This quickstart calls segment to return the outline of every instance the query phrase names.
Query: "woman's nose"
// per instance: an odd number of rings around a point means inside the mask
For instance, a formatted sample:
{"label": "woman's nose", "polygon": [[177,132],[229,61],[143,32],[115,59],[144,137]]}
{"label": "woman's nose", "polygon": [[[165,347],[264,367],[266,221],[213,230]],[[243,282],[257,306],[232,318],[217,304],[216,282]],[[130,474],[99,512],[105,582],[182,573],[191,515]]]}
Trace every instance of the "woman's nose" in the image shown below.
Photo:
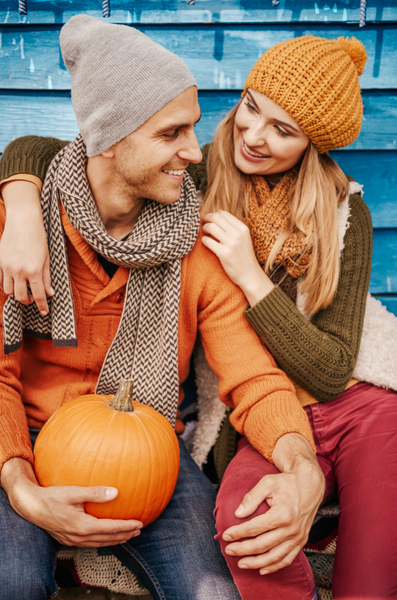
{"label": "woman's nose", "polygon": [[243,137],[246,144],[249,146],[258,148],[266,145],[266,134],[265,130],[261,127],[262,128],[251,128],[247,129]]}

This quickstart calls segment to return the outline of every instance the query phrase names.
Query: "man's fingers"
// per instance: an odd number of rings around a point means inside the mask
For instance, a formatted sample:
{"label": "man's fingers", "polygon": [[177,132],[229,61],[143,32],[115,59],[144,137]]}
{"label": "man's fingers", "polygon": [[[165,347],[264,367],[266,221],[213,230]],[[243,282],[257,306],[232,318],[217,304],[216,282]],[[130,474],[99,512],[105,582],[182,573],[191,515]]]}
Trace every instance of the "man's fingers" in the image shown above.
{"label": "man's fingers", "polygon": [[299,553],[301,549],[298,545],[288,554],[281,560],[270,565],[265,566],[264,568],[260,569],[259,573],[262,575],[266,575],[277,571],[290,565],[295,559]]}
{"label": "man's fingers", "polygon": [[274,547],[267,552],[256,556],[249,556],[242,558],[238,563],[239,568],[257,569],[261,569],[262,572],[272,568],[272,572],[279,570],[279,569],[289,565],[294,559],[300,550],[300,546],[298,546],[292,540],[288,540]]}
{"label": "man's fingers", "polygon": [[245,495],[240,505],[236,510],[235,515],[240,518],[245,518],[252,514],[258,507],[273,491],[274,476],[270,475],[262,478],[252,490]]}
{"label": "man's fingers", "polygon": [[131,539],[138,536],[140,534],[139,530],[136,534],[119,540],[109,538],[98,541],[94,541],[88,540],[82,541],[79,539],[68,539],[61,536],[54,536],[61,544],[70,546],[85,547],[94,547],[94,548],[118,545],[125,543]]}
{"label": "man's fingers", "polygon": [[69,503],[73,504],[90,502],[103,503],[113,500],[118,496],[118,492],[117,488],[104,486],[80,487],[81,486],[66,486],[61,489],[63,494],[68,496]]}
{"label": "man's fingers", "polygon": [[80,536],[76,534],[67,534],[55,532],[51,532],[51,535],[61,543],[69,546],[88,547],[102,547],[112,545],[117,545],[122,544],[140,535],[140,530],[135,530],[119,534],[112,534],[107,535],[103,534],[94,534],[87,536]]}
{"label": "man's fingers", "polygon": [[98,534],[115,535],[122,533],[127,534],[143,528],[143,522],[136,520],[106,519],[99,519],[87,514],[84,519],[84,523],[80,528],[78,535],[85,536],[89,536]]}
{"label": "man's fingers", "polygon": [[139,535],[141,530],[136,528],[127,530],[116,533],[103,532],[99,533],[95,533],[83,536],[81,535],[75,535],[75,541],[80,543],[91,542],[96,543],[94,542],[104,543],[113,541],[116,543],[121,543],[131,538]]}
{"label": "man's fingers", "polygon": [[224,541],[235,541],[244,538],[252,538],[266,532],[278,529],[292,528],[291,535],[296,535],[300,529],[297,523],[293,524],[292,512],[289,506],[273,505],[266,513],[253,518],[238,525],[230,528],[224,532],[223,537]]}
{"label": "man's fingers", "polygon": [[227,545],[225,551],[228,555],[235,556],[246,556],[262,554],[269,551],[272,548],[292,537],[291,532],[289,532],[287,528],[277,528],[279,529],[269,531],[255,537],[251,537],[241,542],[235,542]]}

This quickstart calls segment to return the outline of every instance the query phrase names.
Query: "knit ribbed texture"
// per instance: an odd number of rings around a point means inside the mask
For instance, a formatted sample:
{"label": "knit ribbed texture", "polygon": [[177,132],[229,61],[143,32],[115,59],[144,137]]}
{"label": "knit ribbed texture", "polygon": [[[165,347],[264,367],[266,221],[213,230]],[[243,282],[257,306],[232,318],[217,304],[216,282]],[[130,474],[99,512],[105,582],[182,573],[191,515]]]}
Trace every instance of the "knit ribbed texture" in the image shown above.
{"label": "knit ribbed texture", "polygon": [[[248,213],[246,222],[250,230],[253,247],[258,261],[264,269],[276,241],[278,233],[284,229],[288,222],[290,214],[290,203],[291,190],[297,179],[297,174],[292,168],[272,190],[264,177],[257,175],[253,175],[248,178]],[[310,263],[312,238],[307,236],[302,231],[296,231],[290,234],[275,258],[273,266],[280,265],[295,279],[306,274]],[[311,224],[307,223],[308,230]]]}
{"label": "knit ribbed texture", "polygon": [[37,176],[43,181],[50,163],[54,157],[70,141],[62,141],[58,139],[49,137],[43,138],[36,136],[26,136],[10,143],[5,148],[0,161],[0,182],[14,175],[17,175],[22,173]]}
{"label": "knit ribbed texture", "polygon": [[275,288],[255,306],[246,310],[246,316],[279,364],[291,377],[320,402],[328,401],[343,392],[353,373],[359,350],[371,269],[372,247],[372,227],[370,214],[366,205],[359,195],[351,195],[349,201],[351,211],[349,220],[350,224],[344,238],[344,249],[342,253],[340,277],[337,292],[331,305],[315,314],[311,322],[307,321],[294,304],[279,288]]}
{"label": "knit ribbed texture", "polygon": [[[247,437],[253,446],[270,460],[277,439],[286,433],[299,432],[314,445],[308,420],[295,395],[293,385],[278,368],[244,317],[245,299],[242,293],[226,276],[216,256],[205,248],[200,239],[190,254],[182,261],[181,294],[178,328],[178,354],[180,383],[187,377],[198,325],[208,361],[219,380],[219,398],[234,409],[231,420],[236,429]],[[0,358],[2,377],[0,384],[0,467],[10,456],[22,456],[32,461],[25,414],[20,395],[23,385],[23,397],[29,426],[40,428],[60,405],[77,396],[93,392],[111,339],[116,333],[123,305],[119,294],[125,292],[127,270],[121,268],[109,282],[95,255],[63,215],[63,223],[68,240],[68,250],[72,244],[76,251],[68,252],[79,342],[78,348],[53,348],[50,341],[25,337],[23,349]],[[8,148],[9,164],[13,159],[13,151],[18,152],[19,139]],[[2,230],[5,219],[4,207],[0,204],[0,225]],[[35,140],[39,148],[47,143],[45,139]],[[1,309],[6,298],[0,293]],[[2,174],[4,179],[11,175],[3,169]],[[255,414],[255,418],[247,418],[252,409]],[[37,165],[36,177],[43,168]],[[30,148],[36,156],[39,149]],[[22,377],[20,373],[21,360],[23,365]]]}
{"label": "knit ribbed texture", "polygon": [[128,26],[111,24],[87,15],[81,14],[73,17],[61,28],[60,43],[64,62],[72,77],[72,102],[80,131],[86,144],[88,157],[98,155],[137,129],[152,116],[181,93],[191,86],[197,86],[195,79],[182,59],[155,42],[138,30]]}
{"label": "knit ribbed texture", "polygon": [[359,134],[361,127],[363,108],[358,77],[363,71],[367,57],[364,46],[355,38],[328,39],[311,36],[303,36],[282,42],[269,49],[257,62],[247,78],[243,94],[249,88],[264,94],[286,110],[295,120],[321,153],[351,144]]}

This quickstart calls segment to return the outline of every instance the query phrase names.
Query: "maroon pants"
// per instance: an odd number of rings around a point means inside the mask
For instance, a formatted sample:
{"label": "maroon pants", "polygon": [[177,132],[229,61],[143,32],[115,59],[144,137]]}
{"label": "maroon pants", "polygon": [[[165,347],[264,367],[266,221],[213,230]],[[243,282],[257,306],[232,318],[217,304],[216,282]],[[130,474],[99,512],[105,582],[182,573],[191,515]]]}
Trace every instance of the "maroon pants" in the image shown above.
{"label": "maroon pants", "polygon": [[[333,582],[333,599],[376,600],[397,597],[397,394],[360,382],[335,399],[324,404],[315,404],[305,408],[311,425],[317,450],[317,458],[326,479],[326,489],[323,504],[338,496],[341,508]],[[315,582],[309,564],[302,550],[291,565],[272,574],[261,576],[257,570],[242,570],[237,565],[238,559],[224,553],[227,543],[222,540],[222,534],[226,529],[249,519],[239,519],[233,515],[243,497],[265,475],[277,473],[277,469],[259,454],[246,440],[239,441],[238,452],[226,471],[219,491],[215,513],[219,543],[243,600],[312,600]],[[265,501],[250,518],[266,512],[269,508]]]}

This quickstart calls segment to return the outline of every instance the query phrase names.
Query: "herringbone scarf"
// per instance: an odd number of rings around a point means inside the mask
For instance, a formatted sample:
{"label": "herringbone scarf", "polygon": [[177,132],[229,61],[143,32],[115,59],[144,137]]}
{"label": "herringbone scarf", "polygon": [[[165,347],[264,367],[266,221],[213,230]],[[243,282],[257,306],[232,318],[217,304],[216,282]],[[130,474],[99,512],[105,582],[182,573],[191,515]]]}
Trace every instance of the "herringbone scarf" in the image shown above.
{"label": "herringbone scarf", "polygon": [[[296,173],[291,169],[274,188],[270,189],[269,185],[264,177],[253,175],[248,178],[248,215],[246,222],[250,229],[252,241],[256,256],[263,269],[278,236],[288,222],[290,210],[289,205],[291,190],[296,180]],[[311,241],[300,231],[291,233],[286,240],[278,253],[274,262],[274,267],[281,265],[294,279],[306,274],[311,258]]]}
{"label": "herringbone scarf", "polygon": [[191,251],[199,232],[199,211],[194,184],[189,175],[185,173],[180,199],[170,206],[147,200],[133,230],[126,240],[118,241],[108,235],[102,222],[86,176],[86,148],[80,134],[74,142],[64,148],[55,158],[49,168],[41,196],[44,225],[47,232],[50,258],[52,287],[56,293],[49,300],[50,311],[46,317],[41,316],[35,304],[24,306],[11,297],[6,301],[3,316],[5,354],[21,348],[24,333],[40,339],[52,339],[54,346],[77,346],[77,338],[73,299],[70,282],[65,235],[62,224],[60,206],[61,202],[72,225],[90,246],[113,263],[130,268],[124,307],[117,333],[107,353],[96,387],[96,393],[114,394],[121,378],[132,378],[134,382],[134,400],[151,406],[160,412],[174,425],[179,389],[178,364],[178,320],[182,258]]}

